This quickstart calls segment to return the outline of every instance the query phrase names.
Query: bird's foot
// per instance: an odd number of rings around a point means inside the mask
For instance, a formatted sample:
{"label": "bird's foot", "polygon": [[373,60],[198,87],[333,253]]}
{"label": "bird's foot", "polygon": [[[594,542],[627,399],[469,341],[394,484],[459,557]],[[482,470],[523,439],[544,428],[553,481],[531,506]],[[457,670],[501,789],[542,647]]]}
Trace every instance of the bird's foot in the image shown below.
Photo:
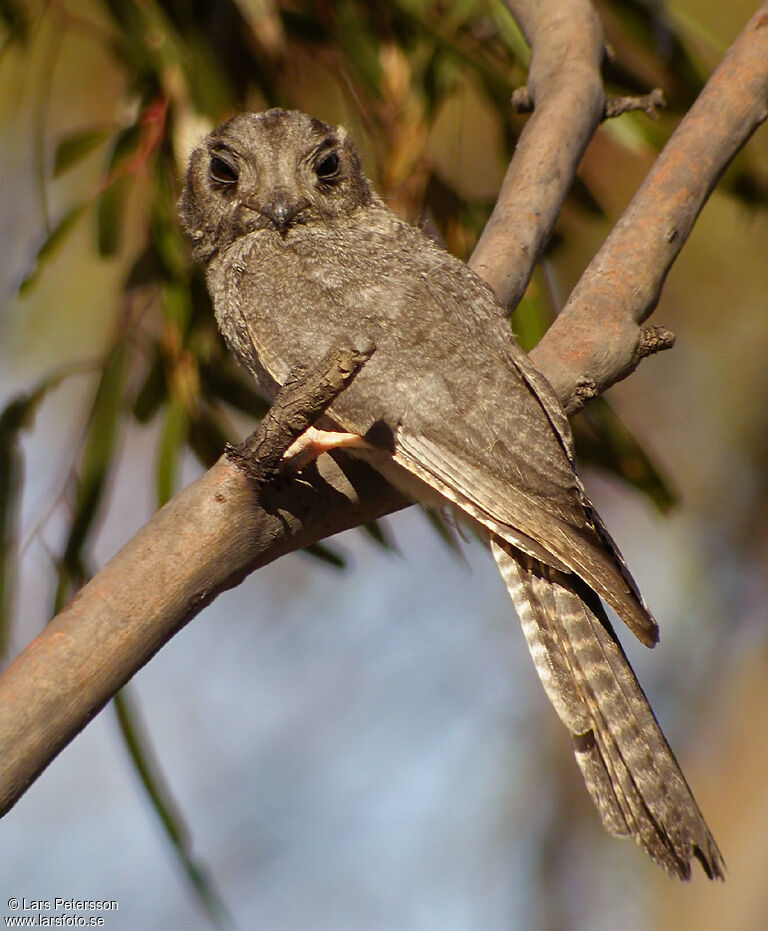
{"label": "bird's foot", "polygon": [[282,462],[282,470],[293,473],[298,472],[308,464],[316,459],[323,453],[336,449],[367,449],[371,446],[363,437],[358,434],[320,430],[310,426],[306,431],[299,436],[288,448],[283,455]]}

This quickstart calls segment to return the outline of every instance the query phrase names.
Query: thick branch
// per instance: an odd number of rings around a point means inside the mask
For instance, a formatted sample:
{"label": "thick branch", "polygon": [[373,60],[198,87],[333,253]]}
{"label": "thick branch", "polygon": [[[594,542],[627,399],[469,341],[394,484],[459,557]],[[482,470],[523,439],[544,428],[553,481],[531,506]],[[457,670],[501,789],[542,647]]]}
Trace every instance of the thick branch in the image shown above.
{"label": "thick branch", "polygon": [[[0,813],[9,809],[32,781],[131,676],[146,663],[169,638],[223,590],[237,585],[249,572],[299,548],[402,507],[407,503],[372,470],[350,459],[323,457],[297,481],[271,485],[251,482],[236,463],[224,456],[208,473],[174,498],[97,574],[0,677]],[[670,202],[679,195],[669,179],[675,176],[690,199],[689,175],[696,175],[702,198],[711,188],[728,160],[765,114],[768,53],[757,16],[704,91],[714,101],[698,109],[690,142],[673,149],[684,164],[667,164],[667,183],[654,201],[659,220],[651,207],[623,221],[611,239],[616,262],[630,260],[631,271],[643,281],[656,275],[657,251],[643,247],[647,229],[661,230],[684,240],[680,225],[669,226]],[[579,390],[612,382],[628,371],[624,351],[612,352],[612,339],[625,348],[624,324],[611,326],[610,308],[629,308],[632,352],[654,343],[637,339],[638,324],[654,307],[652,298],[636,304],[625,293],[626,266],[616,276],[606,261],[590,271],[595,309],[591,317],[586,300],[571,302],[537,349],[536,361],[566,407],[574,408]],[[514,223],[529,230],[521,239],[505,225],[487,236],[493,257],[474,266],[498,288],[506,267],[525,269],[516,279],[527,281],[534,257],[544,239],[538,203],[533,195],[527,208],[520,207]],[[574,175],[573,153],[565,164],[548,162],[559,187]],[[736,100],[750,88],[750,103],[740,120],[729,112],[745,110]],[[519,184],[540,192],[529,170],[520,172]],[[539,3],[555,13],[571,4]],[[610,285],[602,292],[594,283],[601,274]],[[768,9],[762,7],[762,28],[768,34]],[[537,44],[547,32],[542,28],[532,36]],[[756,102],[762,88],[762,117]],[[579,286],[589,294],[587,275]],[[530,159],[525,149],[514,158]],[[549,152],[545,131],[540,143]],[[523,29],[530,34],[520,6]],[[692,223],[701,203],[688,218]]]}
{"label": "thick branch", "polygon": [[[282,480],[272,485],[248,479],[245,469],[225,455],[210,471],[171,500],[116,555],[0,676],[0,813],[4,813],[57,754],[166,641],[222,591],[238,584],[247,574],[286,553],[404,506],[407,502],[365,465],[347,460],[338,465],[328,456],[322,457],[317,469],[304,469],[301,481]],[[322,368],[287,385],[274,404],[286,416],[278,422],[268,417],[245,446],[264,451],[266,471],[272,470],[293,438],[328,406],[370,354],[344,351]]]}
{"label": "thick branch", "polygon": [[[530,356],[538,367],[545,372],[559,397],[573,399],[565,408],[570,414],[618,380],[630,374],[652,346],[659,331],[652,334],[640,326],[657,305],[664,280],[706,200],[731,159],[768,114],[768,4],[763,4],[724,58],[658,158],[635,197],[579,281],[562,312]],[[671,345],[669,338],[655,344],[657,349]]]}
{"label": "thick branch", "polygon": [[500,300],[509,307],[516,306],[524,292],[538,258],[549,239],[581,157],[604,113],[604,95],[599,72],[603,49],[602,34],[597,18],[588,0],[505,0],[532,48],[526,96],[536,108],[521,134],[492,214],[468,264],[490,283]]}

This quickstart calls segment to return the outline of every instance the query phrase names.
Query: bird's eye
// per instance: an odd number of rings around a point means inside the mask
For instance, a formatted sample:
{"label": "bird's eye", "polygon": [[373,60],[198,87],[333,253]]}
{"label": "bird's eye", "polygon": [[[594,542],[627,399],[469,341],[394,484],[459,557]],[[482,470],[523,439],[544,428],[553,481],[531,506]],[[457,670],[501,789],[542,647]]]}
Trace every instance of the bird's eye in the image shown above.
{"label": "bird's eye", "polygon": [[330,180],[334,178],[338,172],[339,166],[339,155],[335,152],[331,152],[323,158],[314,168],[316,176],[322,180]]}
{"label": "bird's eye", "polygon": [[235,184],[238,180],[238,172],[236,167],[219,155],[213,154],[210,161],[209,168],[209,172],[212,179],[223,184]]}

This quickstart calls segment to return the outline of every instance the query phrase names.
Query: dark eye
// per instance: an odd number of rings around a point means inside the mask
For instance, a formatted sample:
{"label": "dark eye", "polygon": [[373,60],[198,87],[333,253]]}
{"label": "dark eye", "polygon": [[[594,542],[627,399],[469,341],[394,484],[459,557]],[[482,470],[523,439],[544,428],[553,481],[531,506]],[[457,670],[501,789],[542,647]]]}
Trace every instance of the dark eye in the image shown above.
{"label": "dark eye", "polygon": [[235,184],[238,180],[238,172],[236,167],[219,155],[213,154],[210,161],[209,168],[209,172],[212,179],[223,184]]}
{"label": "dark eye", "polygon": [[339,158],[337,152],[331,152],[323,158],[315,167],[315,172],[318,178],[322,180],[329,180],[337,174],[339,167]]}

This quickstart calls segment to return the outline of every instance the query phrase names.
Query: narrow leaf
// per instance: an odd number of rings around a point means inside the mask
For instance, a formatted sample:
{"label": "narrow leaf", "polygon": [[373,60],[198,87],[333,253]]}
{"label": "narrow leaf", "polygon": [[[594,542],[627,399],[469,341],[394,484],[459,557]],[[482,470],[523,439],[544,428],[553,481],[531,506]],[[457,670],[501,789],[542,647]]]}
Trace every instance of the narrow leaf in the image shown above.
{"label": "narrow leaf", "polygon": [[[138,124],[134,123],[119,131],[114,137],[107,163],[108,169],[108,174],[114,175],[117,168],[134,154],[141,136],[140,128]],[[136,6],[132,2],[131,6]]]}
{"label": "narrow leaf", "polygon": [[167,786],[150,743],[126,686],[114,696],[113,705],[122,739],[136,773],[151,805],[170,842],[171,846],[201,905],[217,928],[232,929],[233,923],[224,902],[203,865],[194,857],[188,828]]}
{"label": "narrow leaf", "polygon": [[20,284],[18,291],[19,295],[23,296],[29,292],[35,284],[43,264],[57,251],[84,211],[86,205],[82,204],[69,208],[54,226],[38,248],[33,265]]}
{"label": "narrow leaf", "polygon": [[390,533],[380,521],[373,521],[362,526],[363,531],[375,542],[383,548],[393,552],[397,552],[393,537]]}
{"label": "narrow leaf", "polygon": [[127,292],[135,288],[139,288],[163,280],[165,276],[165,270],[154,241],[150,241],[133,263],[124,281],[123,290]]}
{"label": "narrow leaf", "polygon": [[551,320],[551,313],[543,300],[539,288],[529,288],[515,309],[513,317],[513,325],[514,337],[522,349],[527,352],[536,345],[544,334]]}
{"label": "narrow leaf", "polygon": [[339,553],[326,545],[321,543],[316,543],[305,547],[299,552],[306,553],[306,554],[338,569],[342,569],[346,568],[346,561]]}
{"label": "narrow leaf", "polygon": [[27,40],[29,33],[29,24],[27,12],[21,3],[16,2],[16,0],[0,0],[0,18],[10,34],[14,39],[23,43]]}
{"label": "narrow leaf", "polygon": [[269,408],[269,404],[259,392],[252,378],[225,363],[219,362],[215,364],[202,363],[200,369],[201,385],[204,396],[215,398],[242,412],[250,414],[257,418],[261,418]]}
{"label": "narrow leaf", "polygon": [[90,412],[78,472],[74,511],[64,547],[59,570],[59,579],[54,606],[56,614],[71,595],[73,589],[81,584],[87,575],[83,556],[83,552],[100,507],[109,469],[112,465],[120,415],[125,372],[126,350],[121,342],[106,357]]}
{"label": "narrow leaf", "polygon": [[423,508],[423,512],[434,529],[445,544],[451,550],[456,554],[461,554],[461,548],[460,539],[454,527],[441,513],[430,508]]}
{"label": "narrow leaf", "polygon": [[122,236],[122,228],[128,191],[130,184],[130,178],[121,177],[111,183],[98,197],[96,215],[98,251],[101,256],[106,257],[115,255],[118,251]]}
{"label": "narrow leaf", "polygon": [[157,506],[161,507],[170,499],[176,488],[181,457],[188,433],[189,419],[185,408],[177,401],[172,401],[168,406],[161,431],[157,454],[155,474]]}
{"label": "narrow leaf", "polygon": [[204,468],[209,468],[216,462],[223,452],[227,443],[235,443],[236,439],[226,427],[219,417],[212,411],[202,407],[191,421],[187,441],[190,448]]}
{"label": "narrow leaf", "polygon": [[64,367],[44,377],[32,391],[13,397],[0,414],[0,658],[4,655],[8,644],[17,580],[18,517],[23,489],[24,463],[20,443],[20,433],[32,426],[35,414],[44,397],[68,376],[85,370],[82,365]]}
{"label": "narrow leaf", "polygon": [[155,353],[143,384],[138,393],[134,402],[132,412],[135,419],[140,423],[147,423],[152,419],[162,405],[168,398],[168,390],[163,361],[159,348],[155,347]]}
{"label": "narrow leaf", "polygon": [[82,160],[110,137],[110,131],[99,128],[90,128],[80,130],[62,139],[57,146],[54,159],[53,176],[58,176]]}
{"label": "narrow leaf", "polygon": [[8,647],[17,582],[17,549],[18,519],[23,482],[23,459],[16,440],[17,436],[15,432],[8,434],[0,430],[0,659],[4,656]]}

